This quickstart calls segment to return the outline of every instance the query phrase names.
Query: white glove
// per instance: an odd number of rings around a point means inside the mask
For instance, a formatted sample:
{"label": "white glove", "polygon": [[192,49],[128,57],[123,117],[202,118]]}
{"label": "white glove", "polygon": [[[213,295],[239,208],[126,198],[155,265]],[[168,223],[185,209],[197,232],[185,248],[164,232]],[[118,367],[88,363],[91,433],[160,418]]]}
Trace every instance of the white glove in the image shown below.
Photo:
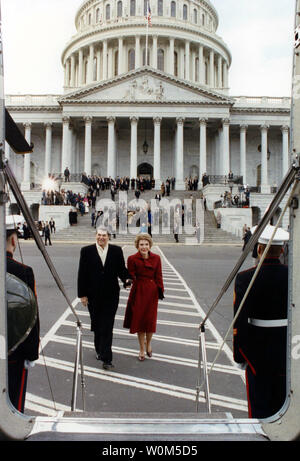
{"label": "white glove", "polygon": [[28,370],[29,369],[34,367],[35,366],[35,362],[34,361],[30,361],[26,359],[24,362],[24,368]]}

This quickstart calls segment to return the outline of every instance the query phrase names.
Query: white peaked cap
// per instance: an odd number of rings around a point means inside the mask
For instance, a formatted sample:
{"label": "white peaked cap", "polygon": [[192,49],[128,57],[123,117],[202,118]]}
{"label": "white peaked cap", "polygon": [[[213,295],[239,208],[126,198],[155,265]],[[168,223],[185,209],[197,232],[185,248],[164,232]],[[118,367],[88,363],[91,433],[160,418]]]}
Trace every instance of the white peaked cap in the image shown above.
{"label": "white peaked cap", "polygon": [[[289,240],[289,232],[288,232],[281,228],[278,228],[273,238],[271,245],[275,245],[282,246],[285,242]],[[272,236],[275,229],[275,226],[269,225],[267,225],[261,234],[258,240],[258,244],[259,243],[267,245],[269,241]],[[251,228],[251,233],[253,234],[258,226],[255,226]]]}
{"label": "white peaked cap", "polygon": [[16,224],[14,219],[13,216],[9,215],[7,215],[6,218],[6,230],[12,230],[16,229]]}

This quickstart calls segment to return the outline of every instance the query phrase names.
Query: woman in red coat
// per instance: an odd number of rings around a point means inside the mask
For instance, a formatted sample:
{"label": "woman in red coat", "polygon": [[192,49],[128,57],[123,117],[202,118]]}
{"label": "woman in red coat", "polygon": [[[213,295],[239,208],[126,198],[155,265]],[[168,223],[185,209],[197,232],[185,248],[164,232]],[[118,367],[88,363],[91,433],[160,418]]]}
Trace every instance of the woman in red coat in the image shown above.
{"label": "woman in red coat", "polygon": [[140,347],[139,360],[142,361],[145,359],[145,346],[148,357],[152,357],[151,338],[156,329],[158,299],[163,299],[164,286],[163,285],[161,261],[160,256],[151,252],[150,250],[153,244],[152,239],[149,234],[145,233],[137,235],[135,242],[138,252],[128,258],[127,267],[133,281],[127,304],[124,321],[124,327],[129,329],[132,334],[137,333]]}

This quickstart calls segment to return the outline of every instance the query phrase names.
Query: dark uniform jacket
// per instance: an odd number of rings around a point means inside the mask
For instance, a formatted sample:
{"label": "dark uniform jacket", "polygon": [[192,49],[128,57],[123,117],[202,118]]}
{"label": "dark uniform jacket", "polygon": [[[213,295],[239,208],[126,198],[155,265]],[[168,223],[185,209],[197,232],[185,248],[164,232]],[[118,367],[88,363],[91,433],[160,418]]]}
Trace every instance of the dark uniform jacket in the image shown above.
{"label": "dark uniform jacket", "polygon": [[[247,362],[251,369],[254,375],[272,375],[285,374],[286,364],[286,353],[287,327],[282,326],[278,327],[269,327],[252,325],[256,322],[249,323],[249,319],[272,320],[287,319],[288,287],[288,267],[280,263],[279,259],[274,258],[266,258],[249,293],[240,313],[234,324],[233,337],[234,360],[238,363]],[[238,274],[235,281],[234,298],[234,315],[235,315],[255,271],[256,267],[253,267]]]}
{"label": "dark uniform jacket", "polygon": [[115,315],[118,305],[120,288],[118,278],[124,282],[131,277],[126,267],[122,249],[118,246],[109,244],[104,267],[95,244],[81,248],[78,276],[78,298],[88,297],[88,306],[92,322],[92,331],[94,328],[94,322],[100,321],[101,315]]}
{"label": "dark uniform jacket", "polygon": [[[39,332],[40,328],[39,319],[39,315],[35,324],[33,328],[26,339],[21,343],[13,353],[9,355],[9,361],[20,360],[25,360],[34,361],[38,359],[39,355]],[[14,275],[26,283],[31,289],[36,296],[35,280],[32,268],[21,263],[13,259],[13,255],[7,251],[7,272]]]}

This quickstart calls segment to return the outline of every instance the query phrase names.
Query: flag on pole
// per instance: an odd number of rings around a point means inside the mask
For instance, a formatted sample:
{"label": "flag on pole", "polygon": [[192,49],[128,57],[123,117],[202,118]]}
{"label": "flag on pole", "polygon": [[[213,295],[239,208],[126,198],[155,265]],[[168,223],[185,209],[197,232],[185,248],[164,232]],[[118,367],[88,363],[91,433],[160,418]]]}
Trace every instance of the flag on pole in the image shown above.
{"label": "flag on pole", "polygon": [[152,26],[151,21],[151,10],[150,5],[148,0],[147,3],[147,14],[146,18],[148,22],[148,25],[151,26]]}

